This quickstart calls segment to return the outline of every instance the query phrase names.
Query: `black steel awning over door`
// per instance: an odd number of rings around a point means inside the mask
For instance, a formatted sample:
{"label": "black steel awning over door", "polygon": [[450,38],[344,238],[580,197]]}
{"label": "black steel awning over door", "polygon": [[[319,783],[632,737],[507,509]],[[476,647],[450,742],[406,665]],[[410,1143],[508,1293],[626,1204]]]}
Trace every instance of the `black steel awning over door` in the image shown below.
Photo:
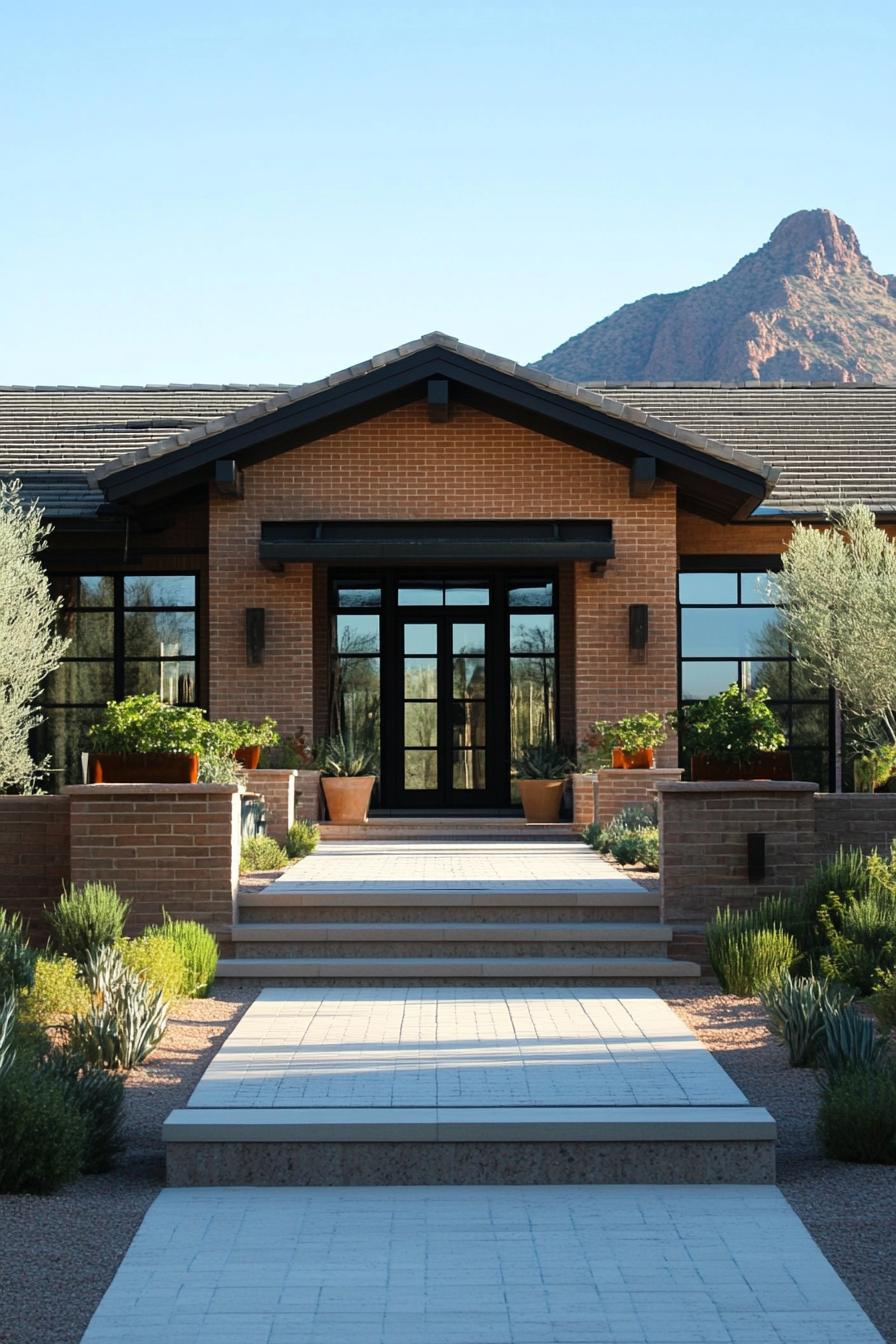
{"label": "black steel awning over door", "polygon": [[581,560],[604,564],[615,555],[610,520],[563,519],[559,520],[369,521],[301,521],[261,523],[259,558],[266,567],[277,569],[288,563],[313,562],[336,564],[407,564],[441,562],[487,561],[494,564]]}

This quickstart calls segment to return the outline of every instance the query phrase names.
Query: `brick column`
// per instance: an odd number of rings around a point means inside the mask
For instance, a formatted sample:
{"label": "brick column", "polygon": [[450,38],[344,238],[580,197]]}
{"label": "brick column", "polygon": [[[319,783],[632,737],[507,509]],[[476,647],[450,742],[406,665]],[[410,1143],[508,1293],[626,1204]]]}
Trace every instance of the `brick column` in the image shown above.
{"label": "brick column", "polygon": [[[815,860],[815,799],[817,784],[806,782],[742,781],[730,782],[680,782],[657,780],[660,829],[660,864],[664,920],[703,923],[721,906],[746,909],[755,905],[764,895],[784,891],[805,880]],[[765,873],[763,880],[750,882],[747,870],[747,835],[759,833],[765,837]]]}
{"label": "brick column", "polygon": [[258,769],[249,773],[247,782],[264,797],[266,807],[267,833],[283,845],[289,829],[295,819],[295,794],[298,771],[294,769]]}
{"label": "brick column", "polygon": [[318,822],[321,817],[321,803],[320,772],[316,770],[299,770],[297,774],[295,807],[296,815],[309,821]]}
{"label": "brick column", "polygon": [[131,903],[127,932],[133,933],[161,920],[163,907],[173,918],[197,919],[219,935],[228,935],[236,914],[236,896],[239,879],[240,829],[240,795],[236,785],[110,784],[66,787],[71,810],[71,882],[76,885],[95,879],[115,885],[120,896]]}
{"label": "brick column", "polygon": [[623,807],[635,804],[650,806],[656,801],[656,788],[660,781],[680,781],[683,771],[679,768],[659,767],[645,770],[601,768],[595,776],[595,797],[596,819],[605,827]]}
{"label": "brick column", "polygon": [[590,824],[595,820],[596,799],[595,795],[596,775],[592,773],[584,773],[573,772],[570,777],[572,796],[572,819],[575,826],[581,829]]}

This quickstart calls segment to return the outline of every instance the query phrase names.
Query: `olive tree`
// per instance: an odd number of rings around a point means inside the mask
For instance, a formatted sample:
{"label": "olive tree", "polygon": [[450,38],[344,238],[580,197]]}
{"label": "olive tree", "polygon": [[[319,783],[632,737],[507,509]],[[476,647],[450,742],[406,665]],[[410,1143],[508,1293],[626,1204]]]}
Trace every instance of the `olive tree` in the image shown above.
{"label": "olive tree", "polygon": [[896,545],[877,524],[873,512],[863,504],[854,504],[829,514],[830,527],[820,529],[798,524],[784,553],[781,572],[770,575],[770,594],[779,611],[782,627],[806,676],[820,689],[837,688],[845,711],[867,724],[873,737],[896,743]]}
{"label": "olive tree", "polygon": [[38,768],[29,752],[29,732],[43,720],[37,704],[43,681],[58,664],[68,642],[58,634],[58,603],[52,596],[47,576],[37,556],[45,547],[49,530],[37,505],[23,503],[18,482],[0,482],[0,792],[32,792],[35,788]]}

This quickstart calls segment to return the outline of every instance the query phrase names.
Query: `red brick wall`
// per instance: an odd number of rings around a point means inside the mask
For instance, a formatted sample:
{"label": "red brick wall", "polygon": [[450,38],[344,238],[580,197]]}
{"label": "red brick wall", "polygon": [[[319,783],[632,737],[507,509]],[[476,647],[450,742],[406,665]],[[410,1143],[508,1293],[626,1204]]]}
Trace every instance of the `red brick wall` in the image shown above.
{"label": "red brick wall", "polygon": [[250,776],[251,787],[264,797],[266,814],[266,832],[281,844],[285,841],[286,835],[295,818],[295,792],[298,772],[293,769],[259,769],[252,772]]}
{"label": "red brick wall", "polygon": [[[316,594],[311,565],[291,565],[280,576],[263,571],[257,559],[260,524],[263,520],[381,518],[505,518],[592,517],[613,519],[618,557],[602,580],[590,573],[588,564],[578,564],[566,583],[573,600],[575,693],[568,681],[563,698],[566,730],[578,741],[593,720],[648,708],[669,709],[676,701],[676,514],[674,486],[662,482],[648,499],[630,499],[628,469],[460,404],[446,424],[432,424],[421,401],[281,454],[246,469],[243,500],[210,497],[210,627],[212,654],[210,697],[212,715],[274,715],[286,731],[314,723],[320,732],[325,650],[314,633],[313,607],[326,601],[319,579]],[[263,665],[245,666],[244,606],[264,606],[267,611],[267,648]],[[628,604],[650,605],[650,642],[646,660],[638,663],[628,653]],[[660,763],[674,764],[676,747],[670,742]]]}
{"label": "red brick wall", "polygon": [[71,882],[76,885],[95,879],[115,884],[120,896],[131,902],[127,933],[136,933],[150,923],[160,922],[163,907],[174,918],[198,919],[217,933],[228,935],[234,917],[240,846],[240,801],[235,785],[194,785],[126,784],[120,785],[69,786],[64,793],[71,808]]}
{"label": "red brick wall", "polygon": [[656,803],[656,787],[659,780],[679,781],[683,771],[675,766],[650,770],[624,770],[602,769],[597,772],[596,787],[597,818],[602,825],[607,825],[623,807],[636,804],[650,806]]}
{"label": "red brick wall", "polygon": [[69,850],[70,838],[69,801],[66,796],[0,796],[0,906],[12,913],[17,912],[27,921],[31,938],[36,944],[45,941],[48,931],[43,912],[45,907],[55,903],[69,879]]}

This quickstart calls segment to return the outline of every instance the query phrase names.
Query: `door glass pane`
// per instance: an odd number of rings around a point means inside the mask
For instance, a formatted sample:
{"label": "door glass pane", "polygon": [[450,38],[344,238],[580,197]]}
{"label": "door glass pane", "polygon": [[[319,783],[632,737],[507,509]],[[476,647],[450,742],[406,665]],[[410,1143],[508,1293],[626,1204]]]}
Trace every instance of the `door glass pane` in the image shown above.
{"label": "door glass pane", "polygon": [[369,653],[373,654],[379,652],[379,615],[373,615],[351,614],[353,615],[339,615],[335,617],[337,650],[341,653],[358,654]]}
{"label": "door glass pane", "polygon": [[681,611],[682,655],[690,657],[707,657],[711,656],[736,657],[787,655],[788,649],[775,615],[761,608],[686,608]]}
{"label": "door glass pane", "polygon": [[556,681],[555,661],[552,656],[540,657],[510,657],[510,671],[511,755],[516,756],[528,745],[544,739],[553,740],[555,735]]}
{"label": "door glass pane", "polygon": [[478,747],[485,747],[485,703],[480,701],[464,702],[454,701],[452,709],[452,743],[455,748]]}
{"label": "door glass pane", "polygon": [[433,701],[409,701],[404,704],[404,741],[406,747],[437,747],[437,703]]}
{"label": "door glass pane", "polygon": [[381,592],[380,587],[339,584],[337,591],[337,605],[342,609],[375,608],[381,606]]}
{"label": "door glass pane", "polygon": [[680,573],[678,577],[679,601],[683,604],[695,603],[700,604],[736,604],[738,600],[737,573]]}
{"label": "door glass pane", "polygon": [[741,665],[741,689],[754,690],[765,686],[771,699],[790,699],[790,664],[788,660],[757,660],[744,660]]}
{"label": "door glass pane", "polygon": [[724,690],[732,684],[738,684],[739,666],[737,660],[715,661],[692,661],[688,660],[681,663],[682,691],[682,700],[701,700]]}
{"label": "door glass pane", "polygon": [[441,584],[405,584],[398,588],[398,606],[433,605],[441,606],[443,602],[443,588]]}
{"label": "door glass pane", "polygon": [[775,586],[774,581],[769,579],[769,575],[764,572],[741,572],[741,602],[745,604],[769,604]]}
{"label": "door glass pane", "polygon": [[66,576],[52,580],[53,590],[61,592],[66,606],[97,607],[112,607],[114,603],[114,584],[112,576]]}
{"label": "door glass pane", "polygon": [[433,790],[437,788],[437,753],[433,750],[406,750],[404,754],[404,788],[414,790]]}
{"label": "door glass pane", "polygon": [[191,656],[195,654],[195,617],[192,612],[164,611],[154,612],[125,612],[124,620],[125,638],[125,654],[129,657],[169,656]]}
{"label": "door glass pane", "polygon": [[423,624],[411,623],[404,626],[404,650],[406,654],[423,655],[436,655],[438,650],[438,628],[436,624]]}
{"label": "door glass pane", "polygon": [[437,695],[437,663],[435,657],[409,657],[404,659],[404,696],[409,699],[435,699]]}
{"label": "door glass pane", "polygon": [[485,657],[460,655],[453,658],[453,695],[459,699],[482,697],[485,693]]}
{"label": "door glass pane", "polygon": [[455,790],[480,790],[486,788],[486,754],[484,750],[458,750],[453,752],[452,765],[452,785]]}
{"label": "door glass pane", "polygon": [[490,601],[489,587],[483,586],[447,583],[445,587],[445,601],[447,606],[488,606]]}
{"label": "door glass pane", "polygon": [[510,648],[512,653],[552,653],[554,649],[554,616],[549,614],[534,616],[510,616]]}
{"label": "door glass pane", "polygon": [[156,693],[165,702],[171,704],[193,704],[196,698],[195,662],[191,660],[157,660],[141,662],[126,662],[124,666],[124,686],[126,695]]}
{"label": "door glass pane", "polygon": [[454,623],[452,627],[452,650],[454,654],[485,654],[485,625],[481,623],[464,623]]}
{"label": "door glass pane", "polygon": [[[816,746],[827,747],[829,736],[829,711],[827,703],[816,705],[793,705],[792,710],[792,737],[794,746],[801,747]],[[814,774],[810,779],[815,779]]]}
{"label": "door glass pane", "polygon": [[334,658],[331,715],[331,731],[343,738],[353,751],[373,753],[374,764],[378,763],[380,743],[380,660],[376,657],[346,657]]}
{"label": "door glass pane", "polygon": [[196,595],[196,582],[193,576],[125,576],[124,581],[124,605],[128,607],[139,606],[162,607],[190,607],[195,605]]}
{"label": "door glass pane", "polygon": [[553,583],[546,583],[539,585],[529,585],[513,587],[508,590],[508,607],[513,608],[550,608],[553,603]]}
{"label": "door glass pane", "polygon": [[103,704],[114,698],[114,664],[110,660],[94,662],[62,662],[49,676],[46,683],[47,702],[51,704],[67,703],[76,704]]}
{"label": "door glass pane", "polygon": [[111,657],[113,653],[113,612],[62,612],[59,627],[61,635],[70,641],[64,653],[68,657]]}

